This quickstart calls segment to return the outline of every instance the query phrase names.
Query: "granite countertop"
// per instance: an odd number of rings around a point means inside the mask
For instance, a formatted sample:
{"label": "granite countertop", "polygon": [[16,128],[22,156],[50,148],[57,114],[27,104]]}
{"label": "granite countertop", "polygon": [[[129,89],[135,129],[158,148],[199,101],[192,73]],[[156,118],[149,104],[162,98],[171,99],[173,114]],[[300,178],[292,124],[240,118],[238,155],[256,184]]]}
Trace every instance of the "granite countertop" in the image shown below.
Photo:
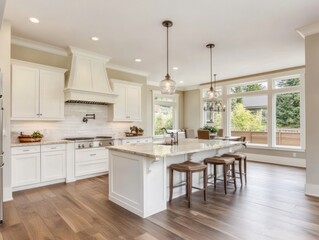
{"label": "granite countertop", "polygon": [[129,139],[133,139],[148,138],[154,138],[151,136],[133,136],[131,137],[116,137],[113,139],[120,140]]}
{"label": "granite countertop", "polygon": [[11,147],[15,147],[30,146],[42,145],[55,144],[63,144],[71,142],[75,142],[74,141],[62,140],[42,140],[41,142],[37,142],[21,143],[17,142],[13,143],[11,143]]}
{"label": "granite countertop", "polygon": [[210,140],[188,139],[184,139],[180,141],[178,145],[166,145],[162,143],[141,143],[135,144],[114,146],[108,147],[108,149],[123,152],[149,157],[156,157],[173,156],[185,154],[189,153],[193,153],[224,148],[243,144],[242,142],[234,141]]}

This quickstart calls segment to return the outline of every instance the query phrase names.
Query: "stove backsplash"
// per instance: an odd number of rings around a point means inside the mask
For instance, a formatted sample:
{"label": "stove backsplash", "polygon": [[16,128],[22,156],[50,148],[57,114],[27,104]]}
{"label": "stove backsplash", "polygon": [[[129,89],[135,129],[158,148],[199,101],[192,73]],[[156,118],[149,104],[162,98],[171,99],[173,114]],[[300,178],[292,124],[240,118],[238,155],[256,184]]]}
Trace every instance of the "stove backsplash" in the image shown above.
{"label": "stove backsplash", "polygon": [[[124,132],[129,130],[129,126],[135,125],[131,122],[126,123],[108,122],[108,106],[102,105],[83,104],[71,103],[65,103],[65,120],[61,121],[11,121],[11,136],[13,142],[18,142],[17,138],[21,131],[26,134],[32,134],[32,132],[39,130],[44,136],[44,140],[56,140],[74,136],[89,136],[104,135],[116,137],[124,137]],[[82,121],[86,114],[92,114],[95,113],[95,119],[88,119],[87,123]]]}

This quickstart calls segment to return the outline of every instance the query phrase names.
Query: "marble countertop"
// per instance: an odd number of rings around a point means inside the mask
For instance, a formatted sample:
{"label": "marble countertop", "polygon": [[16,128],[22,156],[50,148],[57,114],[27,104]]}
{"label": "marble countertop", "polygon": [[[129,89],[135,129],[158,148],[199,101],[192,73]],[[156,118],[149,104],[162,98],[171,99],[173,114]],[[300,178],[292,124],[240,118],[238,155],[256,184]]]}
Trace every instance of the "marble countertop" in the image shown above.
{"label": "marble countertop", "polygon": [[62,140],[42,140],[41,142],[37,142],[21,143],[17,142],[15,143],[11,143],[11,147],[15,147],[30,146],[42,145],[55,144],[63,144],[71,142],[75,142],[74,141]]}
{"label": "marble countertop", "polygon": [[157,142],[149,143],[141,143],[135,144],[114,146],[108,147],[108,149],[123,152],[149,157],[156,157],[173,156],[191,153],[201,152],[203,151],[214,150],[218,149],[225,148],[242,144],[242,142],[234,141],[210,140],[189,139],[185,139],[180,141],[178,145],[166,145],[162,143],[155,143]]}

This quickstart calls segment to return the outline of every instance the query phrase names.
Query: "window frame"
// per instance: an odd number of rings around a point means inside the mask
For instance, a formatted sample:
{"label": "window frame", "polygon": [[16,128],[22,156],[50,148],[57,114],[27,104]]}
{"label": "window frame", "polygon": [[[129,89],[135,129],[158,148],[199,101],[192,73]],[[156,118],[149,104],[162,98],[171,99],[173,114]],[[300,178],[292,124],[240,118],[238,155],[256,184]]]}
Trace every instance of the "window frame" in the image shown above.
{"label": "window frame", "polygon": [[[261,95],[267,95],[268,102],[267,103],[268,114],[267,118],[268,140],[266,145],[254,144],[248,143],[249,146],[253,148],[270,149],[301,152],[305,151],[305,100],[305,92],[304,88],[305,76],[305,67],[296,69],[261,75],[250,77],[244,77],[240,79],[217,82],[217,87],[222,89],[222,100],[226,105],[226,110],[222,117],[223,127],[225,135],[231,135],[231,99],[241,97]],[[300,92],[300,146],[296,146],[276,145],[276,96],[280,93],[292,93],[295,92]],[[230,93],[230,88],[236,86],[252,84],[267,81],[267,89],[249,92],[235,93]],[[296,86],[277,88],[275,86],[275,81],[277,80],[293,78],[298,76],[300,79],[300,85]],[[200,95],[201,99],[201,108],[203,113],[200,120],[201,124],[205,123],[204,113],[203,109],[204,105],[201,91]],[[202,89],[207,89],[207,86],[202,86]]]}
{"label": "window frame", "polygon": [[[154,138],[161,138],[163,137],[163,133],[162,135],[155,135],[155,120],[154,122],[155,116],[155,105],[158,104],[159,104],[171,107],[172,105],[173,109],[173,115],[172,117],[173,129],[178,129],[178,123],[179,101],[179,94],[176,93],[172,95],[167,95],[161,94],[161,92],[157,90],[153,90],[152,93],[152,133]],[[168,98],[173,98],[173,101],[156,101],[155,98],[156,96],[160,96],[162,95]]]}

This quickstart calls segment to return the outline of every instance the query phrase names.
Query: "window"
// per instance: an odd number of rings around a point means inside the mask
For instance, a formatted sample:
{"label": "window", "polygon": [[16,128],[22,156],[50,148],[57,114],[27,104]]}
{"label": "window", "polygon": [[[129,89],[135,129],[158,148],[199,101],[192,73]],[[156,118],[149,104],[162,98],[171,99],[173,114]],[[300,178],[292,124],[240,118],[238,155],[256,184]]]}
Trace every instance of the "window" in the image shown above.
{"label": "window", "polygon": [[252,92],[263,90],[266,90],[267,88],[267,81],[257,81],[259,82],[247,83],[239,85],[230,86],[229,89],[229,94],[239,93]]}
{"label": "window", "polygon": [[[304,149],[305,145],[304,134],[304,108],[303,75],[304,69],[300,69],[290,71],[265,75],[260,80],[255,77],[229,82],[226,81],[218,86],[222,95],[223,102],[228,104],[224,114],[218,113],[203,112],[202,125],[209,124],[224,129],[224,135],[241,136],[245,136],[249,145],[262,146],[284,149],[298,148]],[[204,94],[201,94],[202,102],[205,103]]]}
{"label": "window", "polygon": [[231,98],[231,136],[245,136],[247,142],[254,144],[267,144],[268,140],[267,121],[268,112],[267,101],[267,95],[258,95],[254,96],[246,96],[238,98]]}
{"label": "window", "polygon": [[159,92],[154,92],[153,95],[153,131],[155,136],[161,135],[164,133],[163,132],[162,128],[171,129],[176,129],[177,127],[177,105],[178,107],[177,95],[163,95]]}

